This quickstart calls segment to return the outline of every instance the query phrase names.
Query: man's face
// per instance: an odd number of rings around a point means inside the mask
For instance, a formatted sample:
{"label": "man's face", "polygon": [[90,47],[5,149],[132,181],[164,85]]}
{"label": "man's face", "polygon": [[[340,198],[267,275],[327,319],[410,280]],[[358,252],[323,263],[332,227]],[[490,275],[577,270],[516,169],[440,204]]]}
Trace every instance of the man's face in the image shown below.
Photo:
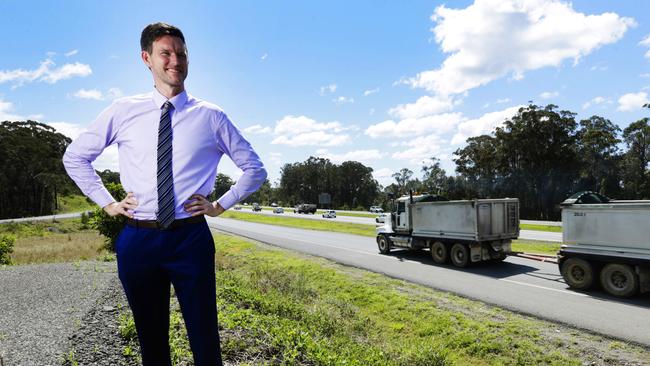
{"label": "man's face", "polygon": [[142,51],[142,58],[146,65],[151,69],[156,87],[162,88],[166,86],[174,89],[184,90],[184,80],[186,79],[188,71],[188,62],[187,51],[184,43],[180,38],[166,35],[153,42],[152,51],[150,55],[147,51]]}

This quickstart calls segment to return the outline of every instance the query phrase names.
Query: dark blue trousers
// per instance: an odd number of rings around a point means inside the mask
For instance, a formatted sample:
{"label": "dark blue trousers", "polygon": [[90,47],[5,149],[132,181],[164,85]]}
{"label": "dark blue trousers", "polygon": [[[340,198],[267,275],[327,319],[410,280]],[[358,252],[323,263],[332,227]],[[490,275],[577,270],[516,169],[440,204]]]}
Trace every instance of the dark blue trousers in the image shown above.
{"label": "dark blue trousers", "polygon": [[164,230],[145,228],[137,228],[127,225],[121,232],[116,244],[116,250],[119,276],[133,314],[141,350],[143,366],[160,366],[171,365],[169,341],[169,330],[170,284],[173,285],[181,308],[196,366],[222,365],[221,357],[216,304],[214,242],[207,223],[203,222],[185,225],[171,230]]}

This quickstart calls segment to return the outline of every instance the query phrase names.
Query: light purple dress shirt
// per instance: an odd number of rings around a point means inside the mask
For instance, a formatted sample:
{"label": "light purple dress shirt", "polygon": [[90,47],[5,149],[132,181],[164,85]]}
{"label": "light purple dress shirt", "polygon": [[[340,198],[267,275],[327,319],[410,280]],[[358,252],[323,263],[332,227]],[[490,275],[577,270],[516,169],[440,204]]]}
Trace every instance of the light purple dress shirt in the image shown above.
{"label": "light purple dress shirt", "polygon": [[[158,209],[157,196],[157,151],[158,129],[162,107],[167,99],[154,88],[154,92],[119,99],[101,113],[88,129],[69,145],[63,157],[63,163],[69,175],[84,193],[102,208],[115,200],[107,190],[91,164],[107,146],[118,145],[120,178],[125,191],[134,193],[139,206],[132,212],[135,219],[154,220]],[[169,100],[174,107],[171,113],[173,136],[173,154],[172,158],[176,219],[189,217],[183,206],[193,194],[207,195],[213,191],[218,163],[225,153],[243,172],[243,176],[217,201],[225,210],[256,191],[263,183],[267,175],[262,162],[249,143],[218,106],[193,97],[184,91]]]}

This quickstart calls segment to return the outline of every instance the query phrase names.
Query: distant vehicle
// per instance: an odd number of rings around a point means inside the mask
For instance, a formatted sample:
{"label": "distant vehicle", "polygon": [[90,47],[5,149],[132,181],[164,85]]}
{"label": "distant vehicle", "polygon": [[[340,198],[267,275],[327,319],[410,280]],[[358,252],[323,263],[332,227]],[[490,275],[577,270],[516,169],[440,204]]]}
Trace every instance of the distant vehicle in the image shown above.
{"label": "distant vehicle", "polygon": [[278,204],[274,202],[269,205],[272,207],[278,207]]}
{"label": "distant vehicle", "polygon": [[257,211],[261,211],[262,210],[260,205],[257,203],[253,203],[252,206],[252,211],[257,212]]}
{"label": "distant vehicle", "polygon": [[385,213],[380,213],[375,219],[376,223],[385,223],[385,221],[387,214]]}
{"label": "distant vehicle", "polygon": [[239,205],[235,205],[234,208],[234,210],[240,210],[243,208]]}
{"label": "distant vehicle", "polygon": [[323,218],[336,218],[336,212],[333,210],[326,210],[322,215]]}
{"label": "distant vehicle", "polygon": [[379,206],[371,206],[369,210],[369,212],[374,213],[382,213],[384,212],[382,208]]}
{"label": "distant vehicle", "polygon": [[316,204],[300,204],[296,206],[295,207],[293,211],[296,213],[315,214],[317,208]]}
{"label": "distant vehicle", "polygon": [[283,214],[284,213],[284,209],[281,207],[276,207],[275,209],[274,207],[273,213],[279,214]]}

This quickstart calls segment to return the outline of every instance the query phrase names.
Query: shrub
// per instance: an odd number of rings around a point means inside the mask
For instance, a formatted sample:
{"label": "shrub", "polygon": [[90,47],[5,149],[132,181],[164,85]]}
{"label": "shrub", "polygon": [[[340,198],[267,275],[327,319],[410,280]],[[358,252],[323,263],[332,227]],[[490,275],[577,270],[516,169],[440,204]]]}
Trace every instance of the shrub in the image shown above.
{"label": "shrub", "polygon": [[[101,208],[97,208],[92,214],[90,221],[91,226],[106,238],[104,248],[111,252],[115,252],[115,244],[120,233],[125,224],[125,218],[122,214],[115,217],[110,216]],[[120,183],[107,183],[106,188],[117,201],[120,201],[126,197],[126,193]]]}
{"label": "shrub", "polygon": [[83,212],[80,219],[81,221],[81,229],[85,229],[84,230],[89,228],[90,220],[88,213],[84,212]]}
{"label": "shrub", "polygon": [[7,265],[11,264],[11,258],[10,256],[13,251],[14,244],[16,239],[16,237],[12,235],[0,235],[0,265]]}

